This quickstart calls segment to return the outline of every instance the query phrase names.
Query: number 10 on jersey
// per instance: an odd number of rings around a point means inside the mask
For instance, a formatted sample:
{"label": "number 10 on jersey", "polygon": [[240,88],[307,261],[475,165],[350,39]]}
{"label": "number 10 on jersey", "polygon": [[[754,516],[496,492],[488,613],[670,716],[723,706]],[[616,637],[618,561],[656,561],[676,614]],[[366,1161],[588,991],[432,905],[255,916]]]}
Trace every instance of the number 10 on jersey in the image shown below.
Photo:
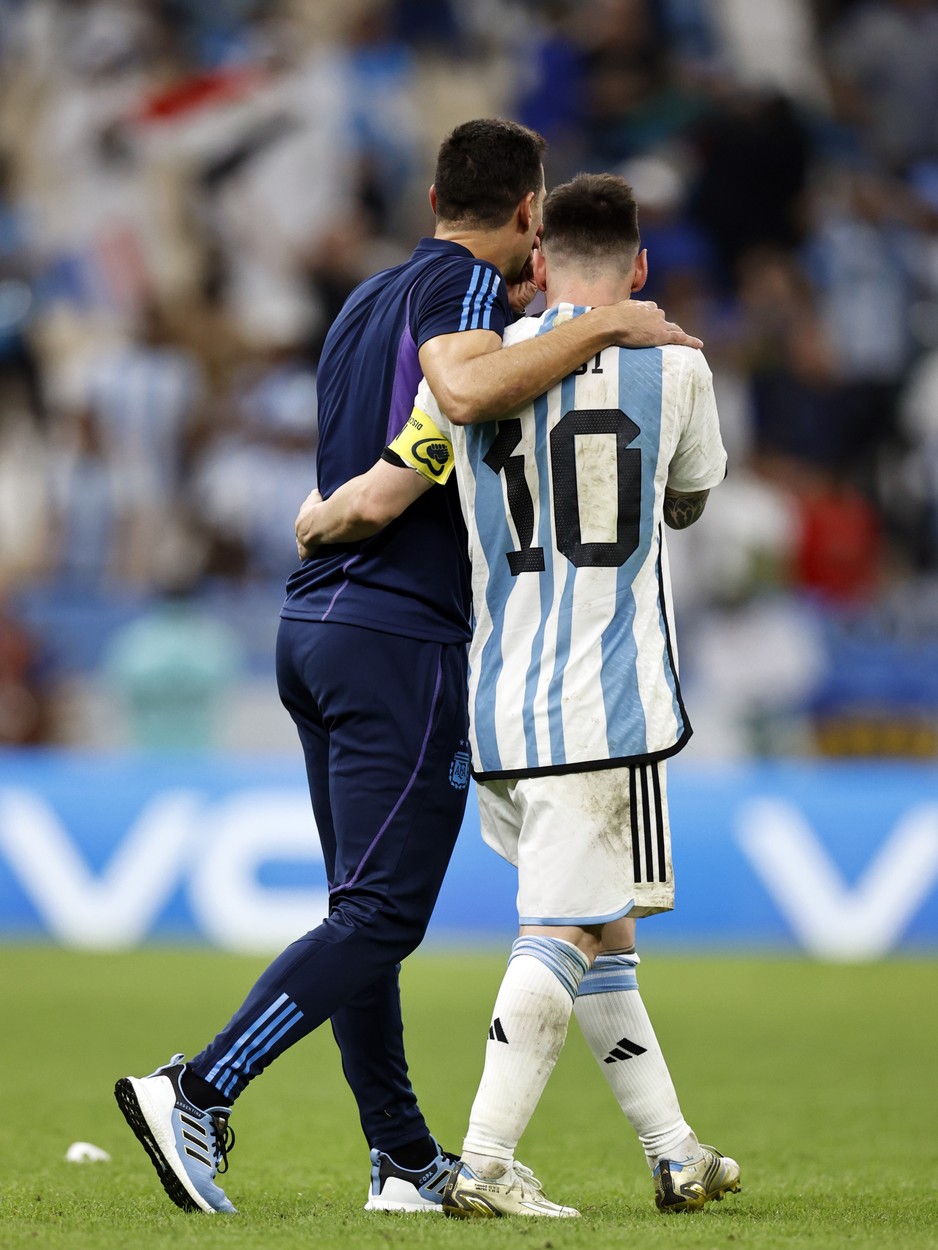
{"label": "number 10 on jersey", "polygon": [[[640,434],[640,428],[620,409],[569,410],[549,433],[549,461],[555,532],[558,551],[577,567],[620,567],[639,546],[642,484],[642,456],[640,448],[630,446]],[[535,511],[525,471],[524,454],[514,454],[522,438],[522,421],[517,418],[499,422],[496,435],[483,461],[494,473],[505,475],[508,506],[521,548],[505,553],[512,576],[545,570],[544,548],[533,546]],[[577,440],[603,435],[615,435],[615,511],[615,541],[583,541],[580,490],[577,468]]]}

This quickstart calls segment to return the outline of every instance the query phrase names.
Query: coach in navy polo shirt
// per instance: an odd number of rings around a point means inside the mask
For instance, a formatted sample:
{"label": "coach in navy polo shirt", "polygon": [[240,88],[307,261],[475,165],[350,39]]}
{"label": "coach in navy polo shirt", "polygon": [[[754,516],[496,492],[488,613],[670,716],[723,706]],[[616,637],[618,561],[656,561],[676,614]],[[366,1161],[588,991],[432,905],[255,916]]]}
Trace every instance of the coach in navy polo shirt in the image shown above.
{"label": "coach in navy polo shirt", "polygon": [[[298,728],[330,886],[330,916],[274,959],[227,1026],[187,1066],[180,1055],[150,1076],[118,1081],[117,1099],[177,1205],[208,1211],[234,1210],[214,1176],[226,1164],[227,1110],[253,1077],[306,1034],[330,1018],[373,1158],[368,1209],[438,1211],[451,1159],[430,1136],[406,1073],[398,981],[399,963],[423,938],[462,821],[469,774],[466,692],[469,593],[464,530],[454,483],[425,495],[382,533],[364,541],[320,550],[289,578],[278,640],[277,671],[280,695]],[[541,223],[544,142],[537,134],[510,122],[481,119],[460,125],[441,145],[431,201],[437,220],[435,237],[422,240],[410,260],[363,283],[353,292],[327,336],[319,368],[319,488],[324,496],[373,465],[410,416],[417,387],[424,374],[446,414],[456,423],[490,420],[539,395],[605,346],[691,343],[655,306],[629,301],[592,311],[542,337],[501,350],[501,336],[513,312],[534,295],[529,266]]]}

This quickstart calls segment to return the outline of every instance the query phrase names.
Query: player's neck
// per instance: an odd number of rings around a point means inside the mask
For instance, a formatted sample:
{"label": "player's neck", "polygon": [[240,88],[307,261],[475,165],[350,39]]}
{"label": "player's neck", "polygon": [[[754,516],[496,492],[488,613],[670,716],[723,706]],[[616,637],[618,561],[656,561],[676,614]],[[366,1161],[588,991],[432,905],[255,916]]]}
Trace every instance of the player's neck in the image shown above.
{"label": "player's neck", "polygon": [[562,303],[568,303],[580,306],[599,307],[614,304],[631,296],[631,285],[620,278],[600,279],[586,281],[573,279],[554,284],[549,281],[545,295],[547,307],[554,307]]}

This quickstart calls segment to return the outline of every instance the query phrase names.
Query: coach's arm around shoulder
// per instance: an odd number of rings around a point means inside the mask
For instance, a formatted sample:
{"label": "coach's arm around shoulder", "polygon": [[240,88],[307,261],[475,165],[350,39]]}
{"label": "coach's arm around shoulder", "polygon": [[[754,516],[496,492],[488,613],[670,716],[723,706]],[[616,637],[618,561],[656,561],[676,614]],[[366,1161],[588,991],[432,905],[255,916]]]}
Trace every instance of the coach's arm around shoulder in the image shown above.
{"label": "coach's arm around shoulder", "polygon": [[443,412],[454,425],[468,425],[505,417],[551,388],[597,352],[609,346],[636,347],[679,345],[700,349],[702,342],[665,319],[665,313],[654,303],[626,299],[615,304],[594,308],[541,336],[503,348],[500,336],[489,330],[474,330],[442,335],[427,340],[419,349],[420,366]]}
{"label": "coach's arm around shoulder", "polygon": [[361,541],[379,532],[398,516],[415,500],[431,488],[431,483],[408,467],[403,467],[380,460],[366,472],[344,483],[325,501],[315,488],[302,504],[295,523],[295,531],[298,553],[301,559],[310,559],[320,546]]}

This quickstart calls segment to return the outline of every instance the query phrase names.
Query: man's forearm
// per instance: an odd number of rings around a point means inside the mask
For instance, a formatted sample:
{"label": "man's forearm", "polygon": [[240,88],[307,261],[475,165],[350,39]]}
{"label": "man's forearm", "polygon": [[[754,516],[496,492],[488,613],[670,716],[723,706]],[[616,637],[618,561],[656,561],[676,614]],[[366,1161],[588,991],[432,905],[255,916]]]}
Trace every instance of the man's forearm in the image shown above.
{"label": "man's forearm", "polygon": [[411,469],[395,466],[380,460],[365,473],[349,480],[324,501],[317,490],[312,491],[304,502],[296,519],[295,530],[298,550],[301,558],[309,558],[319,546],[360,541],[376,534],[398,516],[417,498],[431,488],[431,484]]}
{"label": "man's forearm", "polygon": [[604,348],[613,345],[637,347],[678,343],[699,348],[700,341],[685,334],[679,327],[666,321],[660,309],[641,301],[626,301],[594,309],[554,328],[548,333],[495,351],[486,345],[473,354],[461,355],[447,339],[429,341],[421,350],[421,366],[442,409],[453,423],[467,425],[504,417],[549,389]]}
{"label": "man's forearm", "polygon": [[455,424],[472,424],[506,416],[545,392],[612,342],[612,334],[602,315],[604,310],[597,309],[554,328],[551,332],[466,361],[451,379],[451,388],[464,399],[457,407],[461,417],[454,416],[444,402],[440,405]]}
{"label": "man's forearm", "polygon": [[322,545],[360,541],[377,533],[384,523],[367,509],[367,492],[362,483],[362,476],[348,481],[333,493],[328,500],[323,501],[317,490],[312,492],[302,506],[295,523],[295,529],[298,546],[310,554]]}

